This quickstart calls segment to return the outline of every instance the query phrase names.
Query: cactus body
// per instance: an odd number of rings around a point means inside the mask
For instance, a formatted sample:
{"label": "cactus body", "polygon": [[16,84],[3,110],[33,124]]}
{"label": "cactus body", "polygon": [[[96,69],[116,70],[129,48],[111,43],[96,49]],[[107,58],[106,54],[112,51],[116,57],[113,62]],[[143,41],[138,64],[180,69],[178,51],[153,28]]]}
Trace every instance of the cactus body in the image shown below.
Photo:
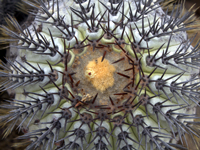
{"label": "cactus body", "polygon": [[0,106],[6,108],[11,109],[10,113],[1,117],[2,121],[13,123],[9,125],[8,132],[16,125],[26,133],[19,139],[29,139],[33,142],[26,149],[52,149],[111,150],[123,150],[168,149],[183,148],[175,142],[187,133],[193,134],[192,122],[195,117],[195,108],[199,101],[199,80],[198,73],[199,57],[198,46],[191,47],[192,39],[188,39],[184,22],[190,16],[186,14],[181,19],[179,8],[173,9],[175,17],[164,12],[157,0],[82,0],[56,0],[44,2],[40,0],[32,1],[24,1],[30,6],[37,8],[38,12],[33,12],[35,19],[31,25],[23,30],[14,19],[9,18],[13,25],[18,32],[14,32],[10,29],[3,26],[2,31],[10,37],[3,41],[16,41],[17,45],[12,44],[17,50],[17,56],[14,61],[8,60],[8,64],[1,65],[6,71],[1,71],[0,76],[6,78],[2,84],[5,90],[11,89],[15,92],[15,97],[11,104]]}

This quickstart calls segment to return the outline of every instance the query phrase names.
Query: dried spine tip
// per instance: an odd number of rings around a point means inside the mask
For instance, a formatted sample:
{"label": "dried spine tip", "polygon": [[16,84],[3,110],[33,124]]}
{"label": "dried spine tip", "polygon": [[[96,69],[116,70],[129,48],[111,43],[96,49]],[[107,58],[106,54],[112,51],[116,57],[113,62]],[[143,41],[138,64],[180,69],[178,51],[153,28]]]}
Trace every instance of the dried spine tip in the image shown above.
{"label": "dried spine tip", "polygon": [[195,126],[200,122],[192,122],[197,118],[194,111],[199,105],[200,100],[199,85],[199,43],[194,47],[190,46],[194,38],[187,39],[186,31],[191,29],[186,27],[192,22],[185,22],[191,19],[191,13],[180,16],[182,4],[178,7],[174,7],[170,15],[161,9],[160,1],[152,0],[103,0],[99,1],[89,0],[60,0],[46,1],[35,0],[24,2],[39,11],[30,13],[36,15],[32,25],[23,30],[13,17],[8,19],[17,31],[13,31],[10,27],[1,26],[1,30],[9,37],[0,40],[1,43],[18,41],[18,45],[10,44],[17,52],[17,58],[13,61],[7,58],[7,64],[0,65],[3,69],[0,73],[0,77],[6,79],[1,82],[1,91],[12,90],[15,94],[15,99],[6,101],[11,104],[0,105],[1,108],[11,110],[8,114],[0,117],[3,126],[11,121],[7,129],[6,134],[12,131],[15,125],[20,129],[27,132],[18,139],[29,139],[32,143],[25,149],[59,149],[103,150],[118,149],[123,150],[162,149],[184,148],[175,142],[178,137],[184,144],[185,135],[198,136]]}

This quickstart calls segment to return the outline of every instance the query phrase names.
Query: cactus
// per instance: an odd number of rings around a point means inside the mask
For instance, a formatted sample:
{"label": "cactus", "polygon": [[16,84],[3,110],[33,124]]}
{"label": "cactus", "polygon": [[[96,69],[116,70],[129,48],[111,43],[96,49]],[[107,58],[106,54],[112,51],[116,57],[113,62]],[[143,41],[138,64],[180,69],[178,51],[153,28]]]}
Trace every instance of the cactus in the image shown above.
{"label": "cactus", "polygon": [[[35,17],[34,21],[24,29],[20,26],[14,18],[9,17],[8,21],[12,29],[7,26],[0,26],[5,37],[0,40],[3,44],[9,42],[16,55],[14,60],[7,58],[7,64],[0,65],[3,69],[0,74],[3,79],[1,91],[7,90],[15,95],[13,99],[6,100],[9,104],[0,105],[4,109],[8,109],[9,113],[0,117],[2,124],[8,126],[5,135],[9,134],[13,129],[15,125],[25,133],[18,139],[28,139],[32,142],[27,146],[26,150],[37,149],[54,149],[59,150],[63,149],[100,150],[123,150],[184,149],[183,145],[185,134],[198,137],[198,131],[194,126],[199,124],[193,120],[196,119],[195,110],[199,103],[199,46],[198,42],[195,47],[191,46],[194,38],[188,39],[186,31],[192,29],[188,27],[193,12],[181,14],[183,5],[173,7],[171,14],[162,10],[159,0],[84,0],[35,0],[23,2],[33,8],[28,12]],[[179,138],[182,144],[176,144]]]}

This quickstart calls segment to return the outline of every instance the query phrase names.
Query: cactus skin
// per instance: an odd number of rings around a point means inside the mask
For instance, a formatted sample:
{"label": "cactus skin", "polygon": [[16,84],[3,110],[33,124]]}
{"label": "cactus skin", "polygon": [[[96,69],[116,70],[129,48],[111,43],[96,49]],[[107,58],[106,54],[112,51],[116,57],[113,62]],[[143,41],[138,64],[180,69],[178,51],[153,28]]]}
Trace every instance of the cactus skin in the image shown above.
{"label": "cactus skin", "polygon": [[7,128],[6,135],[17,125],[19,129],[26,133],[18,139],[29,139],[33,142],[27,146],[26,150],[37,149],[57,149],[106,150],[117,149],[124,150],[173,149],[177,148],[184,149],[181,145],[177,144],[177,138],[182,139],[187,134],[199,136],[193,125],[195,117],[195,107],[199,105],[199,79],[198,75],[199,57],[199,43],[194,47],[190,46],[194,38],[188,40],[186,32],[188,29],[184,21],[190,18],[191,13],[187,13],[183,16],[179,15],[182,7],[175,8],[170,16],[162,10],[159,1],[153,0],[103,0],[99,1],[93,0],[56,0],[44,2],[39,0],[23,2],[39,11],[29,12],[36,16],[33,22],[27,29],[22,29],[15,19],[9,18],[10,24],[15,27],[15,31],[2,25],[1,29],[7,38],[2,38],[0,42],[12,42],[11,46],[16,49],[17,57],[13,60],[6,59],[8,63],[0,66],[5,70],[0,72],[0,77],[5,78],[1,85],[3,86],[2,90],[12,90],[16,97],[12,100],[7,100],[10,104],[0,106],[11,111],[0,118],[4,125],[11,121]]}

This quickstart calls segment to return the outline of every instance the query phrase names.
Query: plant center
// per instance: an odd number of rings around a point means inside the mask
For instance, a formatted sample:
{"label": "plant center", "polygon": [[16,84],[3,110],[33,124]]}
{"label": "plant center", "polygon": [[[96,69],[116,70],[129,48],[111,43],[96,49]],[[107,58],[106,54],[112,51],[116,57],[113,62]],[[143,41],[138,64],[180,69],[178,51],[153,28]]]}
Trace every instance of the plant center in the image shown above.
{"label": "plant center", "polygon": [[106,59],[105,58],[102,62],[102,57],[97,58],[99,59],[95,59],[91,61],[90,60],[86,67],[85,75],[87,78],[92,84],[96,89],[102,92],[103,92],[108,88],[113,86],[114,84],[114,79],[113,74],[115,71],[116,70],[114,66],[110,64],[108,60]]}

